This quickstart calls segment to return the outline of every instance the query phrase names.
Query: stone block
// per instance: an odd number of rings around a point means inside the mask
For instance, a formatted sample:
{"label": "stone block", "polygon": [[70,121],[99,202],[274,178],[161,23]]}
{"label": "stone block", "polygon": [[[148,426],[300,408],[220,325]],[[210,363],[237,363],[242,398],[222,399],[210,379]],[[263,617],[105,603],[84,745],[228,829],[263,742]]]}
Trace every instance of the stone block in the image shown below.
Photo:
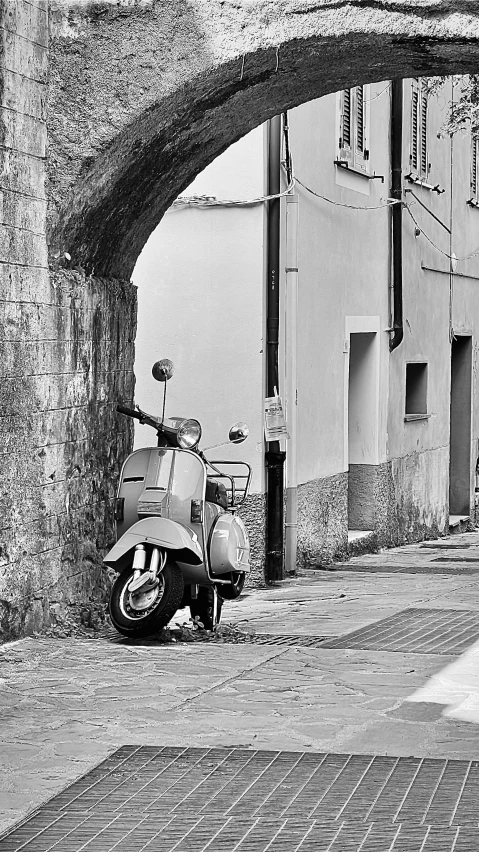
{"label": "stone block", "polygon": [[48,23],[48,8],[42,3],[23,2],[23,0],[6,0],[3,4],[2,14],[3,24],[6,30],[16,34],[29,42],[35,43],[43,47],[48,47],[49,38]]}
{"label": "stone block", "polygon": [[21,36],[9,30],[3,29],[1,35],[3,45],[4,65],[10,72],[20,74],[38,82],[42,84],[47,83],[48,73],[48,50],[43,46],[27,40]]}
{"label": "stone block", "polygon": [[38,82],[27,77],[23,77],[16,73],[12,72],[7,69],[3,69],[2,75],[4,83],[3,90],[0,95],[0,106],[19,114],[22,114],[37,119],[42,120],[46,120],[46,96],[45,87]]}
{"label": "stone block", "polygon": [[46,125],[44,121],[26,114],[18,112],[11,112],[7,109],[2,109],[2,120],[4,135],[4,146],[15,150],[21,153],[40,158],[44,157],[46,152],[47,132]]}
{"label": "stone block", "polygon": [[37,234],[30,231],[14,226],[9,225],[4,223],[0,231],[0,262],[17,263],[27,266],[41,266],[46,267],[48,262],[47,255],[47,248],[44,234]]}
{"label": "stone block", "polygon": [[[48,269],[21,267],[7,262],[0,265],[0,295],[2,301],[11,302],[23,302],[50,303],[52,299],[52,289]],[[5,191],[2,195],[4,207],[9,207]]]}
{"label": "stone block", "polygon": [[0,149],[0,159],[2,178],[2,190],[8,189],[18,193],[23,193],[38,199],[45,199],[44,184],[44,162],[36,157],[10,149]]}
{"label": "stone block", "polygon": [[[8,190],[0,191],[1,203],[1,220],[3,224],[17,227],[33,233],[45,235],[46,202],[43,200],[19,195]],[[9,259],[3,262],[9,264]]]}

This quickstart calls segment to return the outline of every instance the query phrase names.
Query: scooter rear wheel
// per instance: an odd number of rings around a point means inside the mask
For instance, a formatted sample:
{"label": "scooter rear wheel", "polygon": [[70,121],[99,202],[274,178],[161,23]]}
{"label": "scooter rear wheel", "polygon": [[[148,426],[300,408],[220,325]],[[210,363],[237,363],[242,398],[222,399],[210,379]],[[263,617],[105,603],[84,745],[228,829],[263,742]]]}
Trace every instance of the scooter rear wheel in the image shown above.
{"label": "scooter rear wheel", "polygon": [[245,572],[231,572],[231,575],[222,575],[222,579],[231,579],[231,585],[221,585],[221,596],[226,600],[235,600],[242,594],[246,576]]}
{"label": "scooter rear wheel", "polygon": [[127,637],[147,637],[159,632],[171,619],[179,607],[182,599],[184,586],[182,572],[176,563],[168,559],[163,570],[158,576],[159,583],[156,588],[134,595],[129,594],[128,587],[133,575],[132,567],[126,568],[120,575],[115,582],[112,589],[109,606],[111,621],[118,632]]}
{"label": "scooter rear wheel", "polygon": [[210,586],[200,586],[198,589],[198,595],[196,599],[191,599],[190,606],[190,612],[192,619],[198,618],[205,630],[212,631],[216,625],[220,623],[221,613],[223,602],[222,596],[217,595],[216,620],[214,609],[214,589]]}

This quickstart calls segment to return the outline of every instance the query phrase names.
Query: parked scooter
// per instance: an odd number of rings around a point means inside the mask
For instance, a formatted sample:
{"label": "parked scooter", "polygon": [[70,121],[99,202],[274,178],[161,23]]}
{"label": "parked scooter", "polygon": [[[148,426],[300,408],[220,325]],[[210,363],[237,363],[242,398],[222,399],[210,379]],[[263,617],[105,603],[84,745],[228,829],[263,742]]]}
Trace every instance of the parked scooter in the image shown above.
{"label": "parked scooter", "polygon": [[[157,433],[158,447],[135,450],[123,464],[115,507],[117,541],[103,561],[120,573],[110,596],[110,614],[113,626],[127,637],[144,637],[159,632],[181,607],[189,606],[191,615],[209,631],[219,624],[223,600],[233,600],[240,595],[249,569],[249,542],[246,527],[236,511],[248,494],[252,469],[246,462],[208,461],[199,449],[202,430],[198,420],[175,417],[165,420],[166,382],[172,375],[173,364],[165,359],[153,365],[153,376],[165,384],[162,419],[157,418],[141,410],[117,406],[118,411],[154,428]],[[237,423],[229,431],[229,442],[242,443],[250,432],[245,424]]]}

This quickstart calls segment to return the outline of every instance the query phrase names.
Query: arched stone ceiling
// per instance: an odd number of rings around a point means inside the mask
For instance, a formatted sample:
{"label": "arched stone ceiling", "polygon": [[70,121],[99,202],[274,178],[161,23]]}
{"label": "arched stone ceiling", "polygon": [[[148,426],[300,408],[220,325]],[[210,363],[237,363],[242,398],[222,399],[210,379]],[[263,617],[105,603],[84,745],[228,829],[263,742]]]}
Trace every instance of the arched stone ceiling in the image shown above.
{"label": "arched stone ceiling", "polygon": [[100,2],[60,0],[50,3],[50,74],[48,98],[48,188],[51,255],[68,252],[74,264],[101,275],[128,278],[144,243],[174,199],[204,167],[237,139],[276,113],[330,92],[360,83],[401,77],[473,72],[479,70],[479,0],[235,0],[104,0]]}

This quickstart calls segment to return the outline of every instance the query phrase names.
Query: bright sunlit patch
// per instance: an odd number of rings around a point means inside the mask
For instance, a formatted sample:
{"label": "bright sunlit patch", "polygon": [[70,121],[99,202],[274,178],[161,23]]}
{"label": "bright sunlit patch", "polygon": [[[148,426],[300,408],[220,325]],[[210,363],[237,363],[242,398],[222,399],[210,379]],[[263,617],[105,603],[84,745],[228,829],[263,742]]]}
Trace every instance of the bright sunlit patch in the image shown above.
{"label": "bright sunlit patch", "polygon": [[479,724],[479,641],[477,641],[455,661],[446,666],[430,678],[425,685],[417,690],[405,700],[411,702],[424,702],[445,705],[442,715],[446,717]]}

